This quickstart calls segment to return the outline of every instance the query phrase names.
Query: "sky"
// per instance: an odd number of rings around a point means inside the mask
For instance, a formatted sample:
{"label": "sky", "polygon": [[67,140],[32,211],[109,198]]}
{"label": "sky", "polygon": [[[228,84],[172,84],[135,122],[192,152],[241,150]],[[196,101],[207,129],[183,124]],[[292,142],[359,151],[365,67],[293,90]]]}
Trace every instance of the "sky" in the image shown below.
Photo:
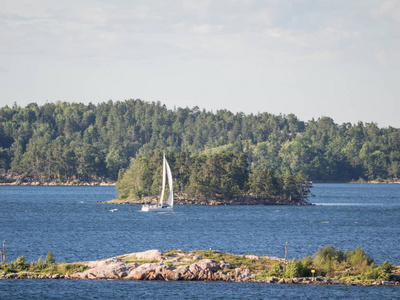
{"label": "sky", "polygon": [[95,104],[111,100],[141,99],[148,102],[159,101],[170,109],[181,107],[198,108],[215,112],[221,109],[246,113],[294,114],[301,120],[306,121],[324,116],[330,117],[338,124],[349,122],[377,123],[379,127],[400,127],[400,7],[400,0],[169,0],[162,1],[156,0],[71,0],[67,1],[51,0],[0,0],[0,107],[16,103],[23,107],[32,102],[40,104],[57,101],[78,102]]}

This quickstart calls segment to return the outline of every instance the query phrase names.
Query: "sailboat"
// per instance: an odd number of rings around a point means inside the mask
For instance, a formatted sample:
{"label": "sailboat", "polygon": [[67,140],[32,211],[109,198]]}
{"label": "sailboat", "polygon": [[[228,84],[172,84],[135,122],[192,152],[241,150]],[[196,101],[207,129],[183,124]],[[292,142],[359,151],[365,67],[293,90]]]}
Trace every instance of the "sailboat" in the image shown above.
{"label": "sailboat", "polygon": [[[159,203],[155,205],[144,204],[142,207],[141,211],[148,212],[168,212],[173,211],[173,190],[172,175],[170,167],[165,157],[165,153],[164,151],[163,160],[163,166],[162,185],[162,189]],[[166,177],[168,177],[169,191],[170,192],[166,202],[164,205],[164,197],[166,182]]]}

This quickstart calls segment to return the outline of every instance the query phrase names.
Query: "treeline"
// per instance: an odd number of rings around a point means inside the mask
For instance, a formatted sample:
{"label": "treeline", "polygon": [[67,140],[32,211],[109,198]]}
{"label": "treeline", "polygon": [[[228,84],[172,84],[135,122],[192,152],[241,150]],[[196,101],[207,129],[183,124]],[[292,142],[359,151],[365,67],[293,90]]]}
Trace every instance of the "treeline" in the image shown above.
{"label": "treeline", "polygon": [[139,100],[110,101],[96,105],[64,102],[48,103],[40,106],[34,103],[22,108],[17,105],[0,108],[0,181],[12,180],[50,182],[116,180],[119,169],[128,167],[131,158],[149,153],[155,149],[164,149],[171,153],[188,152],[194,154],[208,154],[236,150],[247,155],[250,170],[270,170],[277,174],[284,174],[288,171],[296,175],[300,171],[315,181],[385,180],[398,179],[400,172],[400,130],[395,128],[378,128],[375,123],[337,124],[330,118],[324,117],[306,122],[301,121],[294,115],[275,115],[264,113],[246,115],[222,110],[215,112],[201,110],[197,107],[169,109],[159,103],[150,103]]}
{"label": "treeline", "polygon": [[[296,176],[288,171],[283,175],[277,174],[271,170],[257,170],[249,173],[248,162],[246,155],[237,151],[230,151],[206,155],[191,155],[187,152],[182,152],[178,154],[168,153],[167,157],[174,179],[174,194],[181,198],[204,202],[212,200],[227,201],[245,196],[249,196],[260,201],[272,201],[276,203],[283,201],[287,204],[291,202],[294,204],[306,200],[309,193],[311,185],[307,177],[300,171]],[[154,151],[143,157],[141,156],[131,161],[131,165],[127,170],[121,169],[117,185],[118,199],[140,200],[147,196],[159,196],[162,182],[162,151]]]}

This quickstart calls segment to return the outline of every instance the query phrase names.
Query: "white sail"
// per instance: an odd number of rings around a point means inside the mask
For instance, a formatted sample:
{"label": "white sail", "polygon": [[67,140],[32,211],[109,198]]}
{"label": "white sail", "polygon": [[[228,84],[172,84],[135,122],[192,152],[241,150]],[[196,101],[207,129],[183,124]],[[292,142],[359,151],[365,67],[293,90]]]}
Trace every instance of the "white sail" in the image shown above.
{"label": "white sail", "polygon": [[167,204],[172,207],[173,207],[173,188],[172,175],[170,167],[167,161],[165,159],[165,162],[167,170],[168,180],[170,193],[167,200]]}
{"label": "white sail", "polygon": [[163,205],[164,199],[165,186],[166,180],[166,162],[165,153],[164,151],[163,160],[163,164],[162,181],[162,190],[160,200],[160,205]]}
{"label": "white sail", "polygon": [[[165,153],[164,151],[163,160],[163,164],[162,185],[162,190],[160,200],[158,204],[154,205],[145,204],[143,205],[141,210],[147,212],[168,212],[173,211],[173,186],[172,175],[170,167],[165,157]],[[164,202],[164,198],[166,181],[166,177],[168,177],[168,181],[169,187],[170,192],[165,205],[163,204]]]}

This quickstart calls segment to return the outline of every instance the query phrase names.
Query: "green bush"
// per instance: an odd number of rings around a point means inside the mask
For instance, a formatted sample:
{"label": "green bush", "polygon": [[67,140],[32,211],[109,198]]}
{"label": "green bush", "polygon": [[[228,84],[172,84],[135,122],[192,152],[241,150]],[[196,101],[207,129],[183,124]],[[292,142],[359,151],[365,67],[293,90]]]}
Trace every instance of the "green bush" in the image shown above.
{"label": "green bush", "polygon": [[336,269],[343,263],[345,259],[345,255],[342,249],[338,248],[338,249],[331,245],[329,245],[323,248],[320,248],[314,256],[313,262],[313,266],[318,270],[318,274],[324,276],[329,273],[333,272]]}
{"label": "green bush", "polygon": [[372,258],[367,255],[364,251],[357,246],[355,250],[351,252],[347,251],[346,252],[345,254],[346,260],[350,265],[351,267],[355,268],[356,272],[357,273],[366,272],[369,266],[371,266],[374,262]]}
{"label": "green bush", "polygon": [[272,267],[268,273],[269,276],[281,277],[283,274],[283,267],[281,263],[277,262],[272,266]]}
{"label": "green bush", "polygon": [[294,260],[288,262],[286,265],[284,273],[284,277],[287,278],[292,278],[299,277],[300,275],[300,268],[299,263],[296,259],[292,259]]}
{"label": "green bush", "polygon": [[46,256],[45,261],[44,260],[45,265],[48,265],[55,264],[54,253],[53,255],[52,250],[49,250],[49,251]]}
{"label": "green bush", "polygon": [[390,279],[393,274],[393,272],[394,266],[387,261],[385,261],[385,262],[377,267],[375,267],[372,263],[369,267],[366,272],[361,275],[365,279],[371,279],[377,281],[386,281],[390,280]]}

